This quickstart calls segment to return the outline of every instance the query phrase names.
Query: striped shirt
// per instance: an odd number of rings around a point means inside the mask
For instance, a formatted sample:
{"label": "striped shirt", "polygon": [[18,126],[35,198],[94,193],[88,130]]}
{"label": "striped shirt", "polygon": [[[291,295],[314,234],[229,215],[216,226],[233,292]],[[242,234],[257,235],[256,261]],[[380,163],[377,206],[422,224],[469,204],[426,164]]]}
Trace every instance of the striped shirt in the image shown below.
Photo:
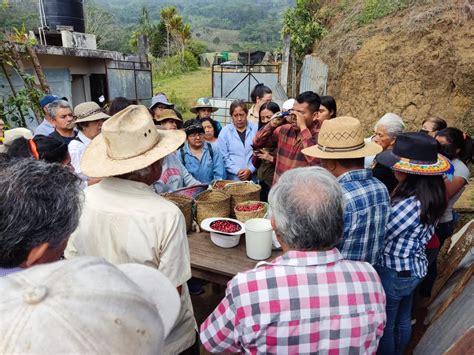
{"label": "striped shirt", "polygon": [[410,270],[417,278],[423,278],[427,272],[428,263],[425,252],[425,247],[433,234],[435,229],[435,225],[428,225],[422,224],[420,218],[421,208],[421,204],[414,195],[410,197],[396,202],[395,201],[391,209],[391,216],[387,226],[384,247],[379,263],[385,267],[399,271]]}
{"label": "striped shirt", "polygon": [[370,262],[373,265],[377,262],[384,245],[384,241],[386,226],[390,216],[390,198],[387,189],[384,184],[372,176],[372,171],[369,169],[360,169],[347,172],[341,175],[337,179],[341,187],[345,202],[343,238],[338,247],[344,257],[350,260]]}
{"label": "striped shirt", "polygon": [[311,129],[307,128],[300,132],[299,129],[295,129],[291,124],[285,124],[275,128],[269,123],[258,131],[253,141],[253,146],[254,150],[259,150],[266,147],[276,145],[275,156],[275,171],[273,181],[273,185],[277,182],[280,176],[286,171],[294,168],[315,165],[319,165],[319,159],[305,155],[301,151],[317,143],[317,137],[320,129],[315,124]]}
{"label": "striped shirt", "polygon": [[385,325],[385,295],[379,277],[371,265],[367,263],[345,260],[336,248],[329,251],[316,252],[290,251],[268,263],[264,262],[252,270],[238,274],[228,283],[225,296],[223,300],[201,326],[200,338],[204,347],[211,352],[241,352],[251,354],[307,354],[311,353],[332,354],[362,354],[375,353]]}

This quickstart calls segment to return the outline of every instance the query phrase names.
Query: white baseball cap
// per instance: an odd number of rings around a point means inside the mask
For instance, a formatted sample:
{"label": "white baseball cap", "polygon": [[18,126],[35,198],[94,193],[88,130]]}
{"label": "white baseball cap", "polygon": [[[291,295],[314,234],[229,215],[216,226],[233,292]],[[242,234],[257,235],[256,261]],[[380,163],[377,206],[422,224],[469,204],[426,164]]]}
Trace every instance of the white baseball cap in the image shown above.
{"label": "white baseball cap", "polygon": [[283,103],[282,107],[282,111],[288,111],[294,108],[293,107],[293,106],[296,100],[294,98],[290,98]]}
{"label": "white baseball cap", "polygon": [[126,264],[115,266],[102,259],[93,257],[79,257],[73,259],[35,266],[7,276],[0,279],[0,353],[44,354],[59,353],[158,354],[163,352],[165,339],[175,322],[178,315],[180,304],[179,296],[176,289],[166,277],[157,270],[147,266],[135,264]]}

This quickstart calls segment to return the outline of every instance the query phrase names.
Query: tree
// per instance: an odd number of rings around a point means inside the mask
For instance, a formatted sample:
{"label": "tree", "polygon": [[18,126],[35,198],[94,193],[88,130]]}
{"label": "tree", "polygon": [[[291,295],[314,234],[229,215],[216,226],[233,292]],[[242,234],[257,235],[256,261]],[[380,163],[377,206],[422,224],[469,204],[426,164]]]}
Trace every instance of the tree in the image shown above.
{"label": "tree", "polygon": [[190,24],[186,23],[180,26],[177,31],[177,36],[178,34],[181,43],[182,49],[182,61],[184,61],[185,47],[186,43],[191,37],[191,28]]}
{"label": "tree", "polygon": [[290,35],[292,51],[295,55],[298,65],[301,65],[304,55],[308,54],[311,51],[315,41],[321,38],[326,32],[323,26],[318,23],[314,18],[313,14],[318,10],[320,1],[316,0],[296,0],[296,7],[287,9],[284,14],[284,20],[283,24],[282,35],[288,34]]}
{"label": "tree", "polygon": [[87,2],[85,7],[86,27],[86,33],[94,34],[96,36],[97,46],[98,48],[103,49],[105,45],[113,40],[113,35],[116,31],[118,26],[114,22],[112,14],[96,6],[92,2]]}
{"label": "tree", "polygon": [[176,8],[174,7],[168,6],[170,7],[165,7],[160,10],[160,17],[161,21],[165,24],[166,29],[167,41],[167,54],[169,57],[170,53],[171,30],[171,25],[170,23],[172,19],[176,16],[177,12]]}
{"label": "tree", "polygon": [[216,46],[217,45],[220,43],[220,38],[219,37],[215,37],[213,40],[213,42]]}
{"label": "tree", "polygon": [[149,49],[151,54],[155,57],[161,57],[167,54],[167,32],[165,24],[163,22],[159,22],[158,24],[154,26],[152,31],[149,37]]}

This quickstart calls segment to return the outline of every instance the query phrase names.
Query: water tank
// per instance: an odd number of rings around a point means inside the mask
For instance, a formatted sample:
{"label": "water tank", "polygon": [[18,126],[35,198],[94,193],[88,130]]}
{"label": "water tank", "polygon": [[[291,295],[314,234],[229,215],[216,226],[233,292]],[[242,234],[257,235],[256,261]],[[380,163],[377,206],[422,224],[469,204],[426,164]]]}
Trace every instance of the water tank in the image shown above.
{"label": "water tank", "polygon": [[56,30],[58,26],[72,26],[75,32],[85,32],[85,26],[84,15],[83,0],[43,0],[44,14],[45,14],[46,22],[50,30]]}

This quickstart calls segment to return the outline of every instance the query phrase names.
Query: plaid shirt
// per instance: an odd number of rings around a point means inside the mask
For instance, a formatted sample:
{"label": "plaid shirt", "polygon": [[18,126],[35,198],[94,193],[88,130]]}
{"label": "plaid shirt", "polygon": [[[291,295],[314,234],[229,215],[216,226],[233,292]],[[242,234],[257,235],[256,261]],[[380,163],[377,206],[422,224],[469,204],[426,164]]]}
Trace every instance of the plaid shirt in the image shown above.
{"label": "plaid shirt", "polygon": [[274,185],[283,173],[288,170],[299,167],[304,167],[312,165],[319,165],[319,159],[305,155],[300,151],[317,143],[317,137],[320,129],[315,125],[311,130],[307,128],[301,131],[297,130],[290,124],[285,124],[276,128],[275,129],[270,123],[258,131],[253,141],[253,149],[258,150],[270,146],[276,145],[275,155],[276,159],[275,164],[275,171],[273,181]]}
{"label": "plaid shirt", "polygon": [[433,234],[435,229],[435,225],[426,225],[421,223],[420,219],[421,205],[414,195],[406,199],[395,202],[392,207],[390,220],[388,222],[384,248],[379,264],[398,271],[410,270],[417,278],[422,278],[426,275],[428,263],[425,252],[425,247]]}
{"label": "plaid shirt", "polygon": [[379,278],[372,266],[367,263],[345,260],[336,248],[329,251],[316,252],[290,251],[269,263],[264,262],[252,270],[238,274],[228,283],[225,297],[210,316],[202,323],[200,336],[203,346],[208,350],[214,352],[243,352],[251,354],[277,353],[282,354],[307,354],[311,353],[332,354],[358,354],[375,353],[385,325],[385,295]]}
{"label": "plaid shirt", "polygon": [[338,181],[341,186],[345,201],[344,224],[343,238],[338,248],[343,256],[348,259],[352,260],[369,262],[373,265],[377,262],[384,245],[384,239],[386,230],[386,226],[390,215],[390,199],[387,189],[384,184],[372,176],[372,171],[369,169],[361,169],[347,172],[338,177]]}

